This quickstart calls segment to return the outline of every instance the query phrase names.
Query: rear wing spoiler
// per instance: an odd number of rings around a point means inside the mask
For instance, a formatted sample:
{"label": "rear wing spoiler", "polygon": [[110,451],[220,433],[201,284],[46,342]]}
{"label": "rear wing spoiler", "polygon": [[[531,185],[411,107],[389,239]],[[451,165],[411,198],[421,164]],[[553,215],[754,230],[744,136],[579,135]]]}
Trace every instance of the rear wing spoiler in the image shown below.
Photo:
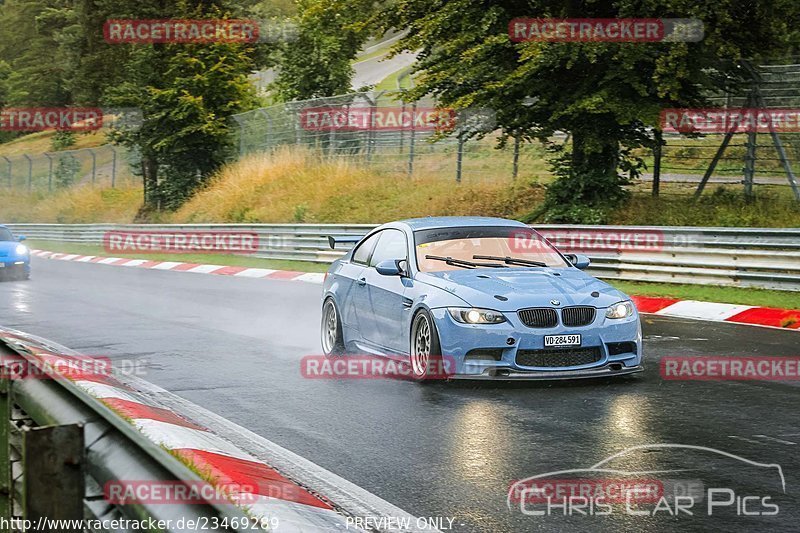
{"label": "rear wing spoiler", "polygon": [[336,245],[340,243],[346,244],[350,244],[354,245],[362,240],[363,237],[357,236],[327,236],[329,244],[331,249],[335,249]]}

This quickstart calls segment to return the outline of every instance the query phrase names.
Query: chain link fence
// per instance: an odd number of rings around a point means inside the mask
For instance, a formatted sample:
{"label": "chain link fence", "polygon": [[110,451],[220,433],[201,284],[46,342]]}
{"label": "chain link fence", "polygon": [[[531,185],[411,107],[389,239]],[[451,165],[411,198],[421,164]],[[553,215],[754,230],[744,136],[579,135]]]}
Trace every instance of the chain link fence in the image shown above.
{"label": "chain link fence", "polygon": [[[436,108],[435,101],[427,99],[411,103],[402,102],[400,91],[369,91],[333,97],[292,102],[259,109],[233,116],[237,144],[240,157],[259,152],[268,152],[281,147],[296,146],[311,150],[321,157],[345,159],[368,165],[380,173],[435,176],[460,181],[464,179],[510,179],[515,177],[522,166],[541,159],[543,149],[536,147],[523,148],[513,142],[503,149],[497,150],[497,136],[492,133],[495,128],[493,112],[484,108],[453,112]],[[477,131],[488,134],[482,139],[469,139],[467,134]]]}
{"label": "chain link fence", "polygon": [[[660,167],[655,163],[656,155],[648,150],[646,156],[653,158],[649,171],[643,175],[643,179],[677,183],[698,183],[697,194],[701,193],[707,183],[743,185],[745,194],[751,196],[755,185],[790,188],[793,196],[800,202],[800,188],[797,177],[800,172],[800,131],[782,131],[774,133],[758,128],[755,132],[741,128],[729,135],[723,132],[689,136],[672,133],[664,133]],[[749,79],[733,83],[723,91],[709,96],[712,107],[722,110],[758,109],[769,110],[800,110],[800,64],[766,64],[750,67]]]}
{"label": "chain link fence", "polygon": [[141,178],[132,174],[132,165],[136,164],[136,155],[127,149],[109,144],[92,148],[43,153],[0,156],[0,186],[16,190],[39,191],[53,191],[74,186],[88,185],[100,187],[118,187],[133,186],[141,183]]}
{"label": "chain link fence", "polygon": [[[302,147],[323,158],[340,158],[368,166],[379,175],[414,175],[451,180],[512,180],[520,176],[548,179],[550,172],[546,147],[540,143],[524,143],[512,138],[500,150],[492,110],[477,109],[454,113],[436,108],[436,102],[429,98],[412,103],[402,102],[402,91],[368,91],[339,96],[284,103],[232,116],[232,128],[239,158],[255,153],[270,152],[281,147]],[[640,149],[635,152],[646,161],[647,167],[640,177],[641,184],[653,183],[654,193],[658,193],[662,183],[701,184],[744,184],[745,194],[752,194],[754,185],[788,188],[800,199],[796,177],[800,171],[800,132],[754,133],[740,131],[727,138],[724,133],[707,133],[691,136],[664,132],[661,150]],[[0,185],[19,190],[52,191],[77,184],[110,187],[141,184],[141,179],[130,171],[137,166],[135,155],[118,146],[106,145],[95,148],[31,155],[0,156]],[[732,85],[722,93],[710,95],[711,104],[719,109],[756,108],[800,109],[800,64],[754,66],[751,80]],[[480,140],[466,135],[477,130],[485,134]],[[555,142],[568,142],[567,135],[556,136]]]}
{"label": "chain link fence", "polygon": [[[401,102],[401,91],[371,91],[334,97],[292,102],[254,110],[233,117],[239,156],[290,146],[304,147],[323,157],[346,158],[369,166],[381,174],[420,174],[448,179],[513,179],[518,176],[547,177],[550,172],[546,147],[539,143],[521,143],[513,139],[499,150],[497,133],[488,133],[483,139],[466,139],[459,135],[461,116],[456,118],[457,126],[450,135],[443,135],[440,128],[420,126],[412,118],[436,108],[434,100],[423,100],[410,104]],[[661,150],[641,149],[635,152],[645,160],[647,167],[640,177],[643,183],[655,181],[654,187],[657,194],[660,182],[685,184],[715,183],[720,184],[745,184],[746,192],[756,185],[794,187],[792,179],[800,170],[800,132],[780,133],[778,146],[773,134],[743,132],[734,134],[722,151],[725,134],[710,133],[692,136],[665,133]],[[800,65],[764,65],[756,68],[752,80],[730,87],[724,92],[710,96],[712,106],[722,109],[751,108],[798,108],[800,103]],[[387,126],[387,119],[393,116],[412,117],[410,123],[396,120]],[[484,120],[479,124],[486,132],[491,130],[492,120]],[[557,135],[556,142],[568,142],[568,135]]]}

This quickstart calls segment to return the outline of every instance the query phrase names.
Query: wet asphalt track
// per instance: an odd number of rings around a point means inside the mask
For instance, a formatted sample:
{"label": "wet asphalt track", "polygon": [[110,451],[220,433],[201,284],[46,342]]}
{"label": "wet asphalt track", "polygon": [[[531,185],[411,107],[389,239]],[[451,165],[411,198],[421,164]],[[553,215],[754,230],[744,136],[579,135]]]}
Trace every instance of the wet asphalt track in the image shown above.
{"label": "wet asphalt track", "polygon": [[[645,374],[621,379],[570,383],[421,385],[392,381],[321,381],[301,378],[300,357],[318,353],[319,286],[303,283],[234,278],[34,259],[34,280],[0,283],[0,324],[40,335],[89,354],[147,361],[145,378],[264,436],[418,516],[451,517],[454,531],[665,530],[800,530],[800,383],[673,382],[660,380],[657,361],[664,355],[800,356],[800,333],[743,326],[651,317],[645,318]],[[697,503],[695,516],[628,516],[623,509],[605,517],[526,516],[505,506],[510,481],[556,470],[588,467],[632,445],[671,443],[711,447],[761,463],[779,463],[786,477],[786,494],[780,494],[772,474],[737,461],[652,451],[629,457],[626,470],[687,469],[668,478],[701,479],[705,486],[733,488],[739,496],[770,495],[780,503],[778,516],[737,516],[734,506],[705,519],[705,503]]]}

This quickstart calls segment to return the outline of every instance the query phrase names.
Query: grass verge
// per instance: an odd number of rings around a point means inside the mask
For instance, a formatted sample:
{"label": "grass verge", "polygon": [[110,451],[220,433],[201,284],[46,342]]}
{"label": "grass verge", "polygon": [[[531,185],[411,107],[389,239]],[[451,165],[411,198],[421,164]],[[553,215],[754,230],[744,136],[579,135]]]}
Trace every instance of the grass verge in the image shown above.
{"label": "grass verge", "polygon": [[610,284],[627,294],[641,296],[668,297],[681,299],[769,307],[800,310],[800,293],[788,291],[781,291],[761,289],[717,286],[670,284],[634,282],[607,280]]}
{"label": "grass verge", "polygon": [[[794,309],[800,309],[800,293],[781,291],[733,287],[648,283],[606,280],[612,285],[630,295],[668,297],[714,302]],[[29,240],[29,245],[33,248],[65,253],[106,256],[163,261],[177,261],[190,263],[213,264],[228,266],[238,266],[307,272],[326,272],[329,265],[300,261],[275,260],[233,255],[208,254],[111,254],[105,251],[102,246],[67,243],[52,241]]]}

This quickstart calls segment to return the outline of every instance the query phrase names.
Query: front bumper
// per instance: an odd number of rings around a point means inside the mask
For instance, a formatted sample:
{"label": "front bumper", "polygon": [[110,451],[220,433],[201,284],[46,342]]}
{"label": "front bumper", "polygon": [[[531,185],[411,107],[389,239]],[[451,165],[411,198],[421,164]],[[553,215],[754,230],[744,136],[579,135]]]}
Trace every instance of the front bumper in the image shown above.
{"label": "front bumper", "polygon": [[[579,327],[566,327],[561,325],[551,328],[530,328],[521,323],[516,313],[504,313],[507,319],[506,323],[489,325],[468,325],[455,322],[445,309],[435,309],[431,312],[436,323],[443,355],[452,359],[455,366],[454,379],[544,380],[549,379],[573,379],[624,375],[642,371],[642,335],[638,312],[626,319],[608,319],[600,311],[590,325]],[[544,335],[581,334],[581,348],[597,350],[598,357],[589,363],[572,366],[524,366],[517,361],[518,351],[553,350],[544,346]],[[498,354],[491,358],[475,358],[471,353],[477,350]],[[635,349],[617,353],[611,348],[628,343],[635,345]],[[564,348],[561,352],[570,354],[570,348]]]}
{"label": "front bumper", "polygon": [[0,258],[0,278],[13,278],[26,276],[30,274],[30,262],[26,260],[16,259]]}

